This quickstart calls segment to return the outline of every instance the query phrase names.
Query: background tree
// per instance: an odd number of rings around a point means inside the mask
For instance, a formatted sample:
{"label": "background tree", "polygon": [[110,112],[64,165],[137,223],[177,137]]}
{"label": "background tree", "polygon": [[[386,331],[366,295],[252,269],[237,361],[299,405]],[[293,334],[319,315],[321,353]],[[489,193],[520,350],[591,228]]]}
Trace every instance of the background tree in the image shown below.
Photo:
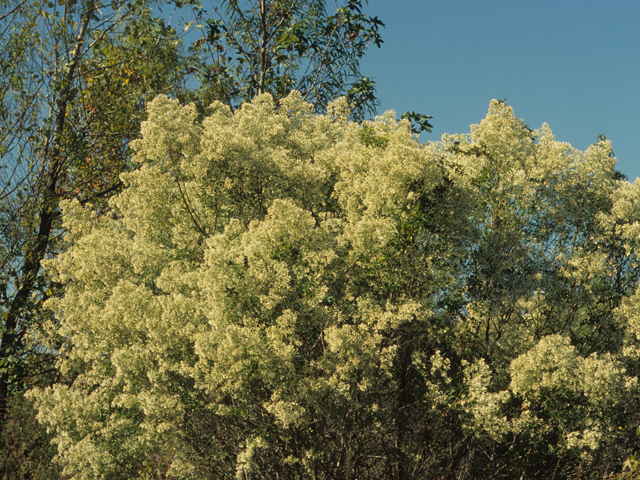
{"label": "background tree", "polygon": [[[80,198],[84,203],[93,202],[121,186],[117,175],[126,168],[128,141],[136,135],[136,126],[142,117],[145,100],[172,84],[172,74],[163,73],[160,80],[146,78],[159,69],[171,72],[179,61],[176,47],[170,33],[159,35],[159,28],[152,27],[140,32],[144,21],[149,19],[151,4],[99,4],[88,2],[59,3],[9,2],[7,14],[3,15],[2,60],[3,104],[2,140],[3,194],[3,240],[4,318],[0,348],[0,415],[4,417],[10,385],[23,389],[26,362],[35,366],[42,354],[35,345],[29,345],[29,327],[39,324],[43,314],[38,304],[56,288],[40,272],[41,259],[58,253],[62,245],[57,231],[58,205],[59,198]],[[140,79],[136,81],[120,75],[128,66],[137,70]],[[127,53],[125,45],[137,45],[137,51]]]}
{"label": "background tree", "polygon": [[198,51],[208,54],[209,61],[200,66],[200,82],[207,86],[212,99],[222,99],[233,109],[257,95],[267,92],[277,99],[286,97],[293,90],[299,90],[305,99],[314,105],[316,112],[324,112],[329,101],[346,93],[355,118],[362,119],[368,113],[376,113],[375,83],[368,77],[360,76],[359,61],[371,44],[381,47],[382,39],[378,29],[385,25],[376,17],[371,17],[362,13],[363,5],[362,0],[348,0],[330,16],[325,0],[257,0],[243,3],[235,0],[224,1],[214,9],[215,15],[206,21],[206,36],[195,42],[194,48]]}

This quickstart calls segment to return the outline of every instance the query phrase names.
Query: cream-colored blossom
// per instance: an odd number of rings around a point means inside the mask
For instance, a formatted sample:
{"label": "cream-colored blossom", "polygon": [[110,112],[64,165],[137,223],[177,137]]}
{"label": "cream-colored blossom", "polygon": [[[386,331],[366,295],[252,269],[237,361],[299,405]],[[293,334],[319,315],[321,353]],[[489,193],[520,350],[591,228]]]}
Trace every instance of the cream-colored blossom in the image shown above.
{"label": "cream-colored blossom", "polygon": [[[528,450],[556,435],[563,440],[543,455],[583,457],[616,439],[620,407],[637,393],[637,382],[621,365],[640,357],[640,295],[633,284],[615,291],[618,272],[631,275],[639,236],[638,186],[616,181],[610,143],[600,142],[583,153],[555,140],[547,125],[532,131],[503,102],[491,101],[487,117],[469,133],[445,136],[438,142],[419,144],[407,121],[396,121],[393,111],[363,124],[349,123],[347,99],[336,99],[321,116],[295,92],[277,104],[265,94],[234,112],[218,101],[200,123],[195,107],[160,96],[150,104],[140,139],[133,143],[138,168],[121,176],[126,188],[109,202],[115,216],[98,216],[74,201],[61,204],[70,249],[45,265],[54,280],[65,283],[65,295],[47,302],[60,323],[55,335],[63,384],[32,391],[42,423],[51,431],[68,478],[259,478],[381,478],[396,468],[401,454],[416,478],[426,478],[458,442],[469,441],[459,451],[487,450],[512,435]],[[608,247],[622,238],[623,249]]]}

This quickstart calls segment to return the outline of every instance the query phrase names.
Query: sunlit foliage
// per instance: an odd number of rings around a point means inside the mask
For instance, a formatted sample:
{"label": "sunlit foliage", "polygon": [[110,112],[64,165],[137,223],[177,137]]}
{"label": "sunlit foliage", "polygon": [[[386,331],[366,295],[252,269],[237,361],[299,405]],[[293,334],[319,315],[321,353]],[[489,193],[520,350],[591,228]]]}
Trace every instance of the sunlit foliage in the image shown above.
{"label": "sunlit foliage", "polygon": [[556,141],[547,125],[532,132],[503,102],[492,101],[487,117],[467,135],[444,136],[440,142],[419,144],[407,120],[396,121],[393,111],[362,125],[350,122],[347,100],[337,100],[320,116],[295,91],[278,105],[266,94],[234,111],[218,102],[201,122],[195,107],[160,97],[150,104],[140,139],[134,143],[139,169],[121,176],[126,188],[109,202],[114,216],[99,216],[74,201],[62,205],[71,248],[46,266],[65,287],[65,296],[47,301],[59,320],[63,345],[57,365],[67,384],[32,391],[41,421],[53,432],[60,465],[71,478],[314,478],[318,479],[557,478],[600,476],[617,467],[633,445],[638,418],[637,374],[640,340],[637,255],[640,184],[619,180],[610,144],[604,139],[583,152]]}

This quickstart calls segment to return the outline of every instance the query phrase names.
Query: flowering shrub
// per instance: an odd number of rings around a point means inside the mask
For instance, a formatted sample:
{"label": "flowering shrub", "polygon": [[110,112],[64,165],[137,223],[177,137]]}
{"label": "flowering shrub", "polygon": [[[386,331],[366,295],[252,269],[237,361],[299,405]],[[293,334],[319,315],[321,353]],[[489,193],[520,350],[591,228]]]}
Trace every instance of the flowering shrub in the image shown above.
{"label": "flowering shrub", "polygon": [[233,113],[219,102],[201,123],[194,108],[159,96],[151,105],[135,146],[138,169],[121,177],[128,187],[111,202],[111,216],[98,216],[71,201],[62,207],[71,248],[46,266],[66,288],[64,297],[48,301],[61,322],[58,333],[65,341],[57,366],[68,382],[31,393],[39,408],[39,419],[53,431],[60,464],[69,478],[278,478],[357,479],[398,478],[559,478],[587,472],[626,453],[637,419],[637,384],[638,266],[635,249],[640,233],[633,217],[640,185],[617,180],[610,144],[602,140],[583,153],[555,140],[547,125],[533,132],[502,102],[492,101],[487,117],[467,135],[444,136],[441,141],[420,145],[406,120],[396,121],[393,111],[363,125],[349,122],[346,100],[337,100],[320,116],[294,92],[278,106],[265,94]]}

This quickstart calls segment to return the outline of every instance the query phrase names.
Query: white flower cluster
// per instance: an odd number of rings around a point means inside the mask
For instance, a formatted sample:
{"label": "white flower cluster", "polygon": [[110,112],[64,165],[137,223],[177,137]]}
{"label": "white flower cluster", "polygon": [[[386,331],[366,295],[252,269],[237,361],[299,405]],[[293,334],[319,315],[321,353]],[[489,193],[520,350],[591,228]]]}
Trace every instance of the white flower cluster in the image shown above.
{"label": "white flower cluster", "polygon": [[[622,366],[624,358],[622,334],[629,353],[640,344],[640,302],[632,284],[616,290],[615,277],[633,262],[639,236],[638,188],[615,180],[610,145],[601,141],[583,153],[555,140],[547,126],[532,132],[501,102],[492,101],[487,118],[466,135],[444,136],[441,142],[420,145],[405,121],[397,122],[392,112],[362,125],[349,122],[344,98],[330,105],[326,116],[316,115],[295,91],[278,106],[265,94],[233,113],[222,104],[211,105],[212,114],[199,123],[195,108],[160,96],[150,106],[140,139],[133,144],[139,169],[122,176],[127,188],[110,202],[114,217],[97,217],[74,202],[62,205],[72,247],[46,267],[66,288],[64,297],[48,301],[60,320],[59,334],[68,341],[60,352],[59,368],[71,382],[31,393],[40,408],[40,420],[54,432],[61,462],[69,478],[147,478],[153,471],[165,478],[251,477],[251,471],[273,478],[295,478],[332,478],[340,470],[345,478],[375,478],[393,467],[398,452],[419,471],[429,465],[425,458],[438,427],[461,421],[460,431],[496,442],[518,437],[517,445],[556,439],[559,454],[593,452],[616,439],[616,408],[636,393],[635,380]],[[627,250],[612,254],[606,241],[622,236]],[[629,296],[621,310],[614,301]]]}

